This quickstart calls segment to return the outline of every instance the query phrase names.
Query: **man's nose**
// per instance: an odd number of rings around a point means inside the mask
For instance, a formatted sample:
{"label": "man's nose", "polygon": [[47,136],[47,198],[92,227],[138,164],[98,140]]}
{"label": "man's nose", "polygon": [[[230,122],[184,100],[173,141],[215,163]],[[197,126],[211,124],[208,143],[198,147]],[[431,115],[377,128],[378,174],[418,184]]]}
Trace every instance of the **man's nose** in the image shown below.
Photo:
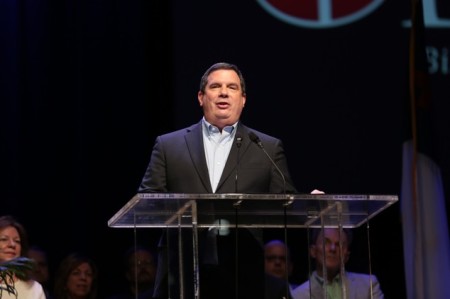
{"label": "man's nose", "polygon": [[228,94],[228,90],[227,86],[222,86],[220,89],[220,94],[222,95],[226,95]]}

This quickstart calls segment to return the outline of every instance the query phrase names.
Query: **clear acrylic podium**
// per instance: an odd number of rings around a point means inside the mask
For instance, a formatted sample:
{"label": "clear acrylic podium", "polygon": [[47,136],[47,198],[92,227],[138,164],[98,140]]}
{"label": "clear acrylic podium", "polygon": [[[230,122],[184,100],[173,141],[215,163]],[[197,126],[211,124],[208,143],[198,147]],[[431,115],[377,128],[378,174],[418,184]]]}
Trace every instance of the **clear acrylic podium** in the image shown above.
{"label": "clear acrylic podium", "polygon": [[[193,259],[192,272],[194,276],[194,298],[199,298],[198,239],[197,233],[199,228],[214,228],[218,229],[239,228],[303,228],[326,227],[355,228],[360,226],[399,200],[396,195],[307,194],[240,194],[236,193],[220,194],[150,193],[141,193],[136,195],[108,221],[108,226],[114,228],[159,228],[176,229],[185,228],[192,229],[192,245]],[[180,285],[183,285],[183,274],[180,270]],[[184,249],[180,247],[180,252]],[[181,299],[183,293],[181,289]]]}

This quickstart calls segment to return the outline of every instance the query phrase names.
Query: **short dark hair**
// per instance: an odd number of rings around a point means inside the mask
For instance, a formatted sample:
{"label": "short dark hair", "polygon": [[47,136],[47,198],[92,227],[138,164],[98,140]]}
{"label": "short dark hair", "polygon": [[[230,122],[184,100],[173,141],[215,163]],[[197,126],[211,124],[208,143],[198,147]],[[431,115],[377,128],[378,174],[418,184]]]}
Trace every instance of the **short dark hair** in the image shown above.
{"label": "short dark hair", "polygon": [[153,260],[153,262],[156,267],[157,260],[157,256],[154,250],[146,246],[142,245],[135,245],[137,246],[132,246],[127,249],[124,254],[123,259],[123,264],[125,269],[131,268],[130,267],[130,261],[134,254],[139,251],[143,251],[147,252],[152,256]]}
{"label": "short dark hair", "polygon": [[286,248],[287,258],[289,262],[291,259],[290,249],[288,245],[283,241],[278,239],[272,239],[264,244],[264,251],[269,247],[273,245],[281,245],[285,247]]}
{"label": "short dark hair", "polygon": [[220,62],[214,64],[207,69],[201,78],[199,90],[200,89],[201,92],[205,92],[206,84],[207,86],[208,77],[211,73],[217,70],[232,70],[236,72],[240,80],[240,84],[242,92],[245,96],[246,92],[246,86],[244,78],[239,68],[234,64],[224,62]]}

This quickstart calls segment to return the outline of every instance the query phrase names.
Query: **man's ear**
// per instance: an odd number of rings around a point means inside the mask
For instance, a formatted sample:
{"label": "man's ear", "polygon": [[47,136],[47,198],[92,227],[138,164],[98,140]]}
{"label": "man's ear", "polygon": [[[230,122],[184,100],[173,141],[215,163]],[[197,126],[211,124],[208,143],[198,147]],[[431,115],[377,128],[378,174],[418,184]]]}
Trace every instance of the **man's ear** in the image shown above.
{"label": "man's ear", "polygon": [[203,93],[202,91],[198,91],[198,101],[201,108],[203,105]]}

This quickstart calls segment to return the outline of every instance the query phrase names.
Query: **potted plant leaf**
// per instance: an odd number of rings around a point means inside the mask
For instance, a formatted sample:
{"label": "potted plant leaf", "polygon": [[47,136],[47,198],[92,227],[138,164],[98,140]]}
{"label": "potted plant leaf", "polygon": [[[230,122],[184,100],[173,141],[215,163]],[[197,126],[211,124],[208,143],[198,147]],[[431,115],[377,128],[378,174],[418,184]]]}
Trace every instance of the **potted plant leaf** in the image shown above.
{"label": "potted plant leaf", "polygon": [[20,279],[24,279],[27,277],[27,273],[34,268],[34,263],[31,259],[24,257],[18,257],[8,261],[0,262],[0,298],[1,299],[4,291],[8,292],[8,293],[16,296],[17,299],[17,294],[16,290],[14,286],[14,276]]}

